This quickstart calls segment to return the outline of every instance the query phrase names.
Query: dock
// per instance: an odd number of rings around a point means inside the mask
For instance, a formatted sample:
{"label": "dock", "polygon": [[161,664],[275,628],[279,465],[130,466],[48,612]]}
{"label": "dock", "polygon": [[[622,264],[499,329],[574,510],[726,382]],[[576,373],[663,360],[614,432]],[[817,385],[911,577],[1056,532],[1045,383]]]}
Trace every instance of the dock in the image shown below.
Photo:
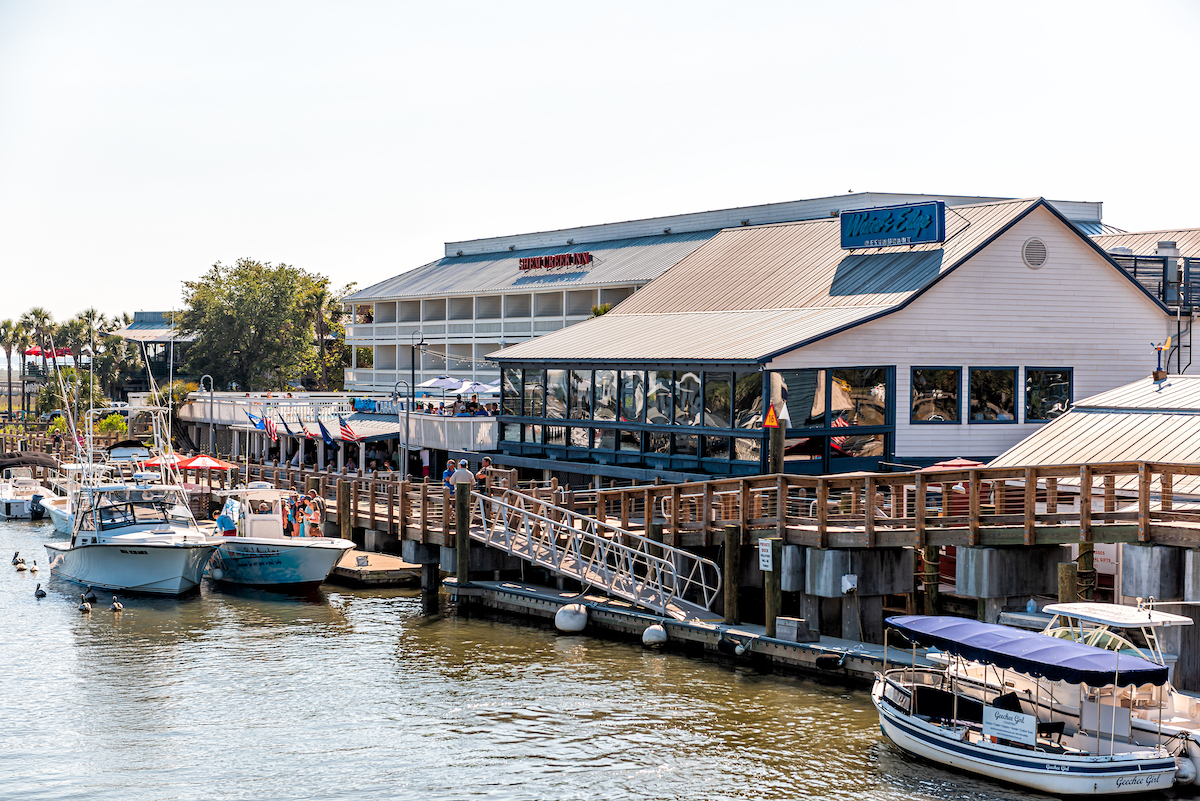
{"label": "dock", "polygon": [[395,556],[379,553],[366,553],[356,549],[348,551],[330,573],[328,582],[354,587],[397,587],[418,585],[421,580],[421,565],[406,562]]}

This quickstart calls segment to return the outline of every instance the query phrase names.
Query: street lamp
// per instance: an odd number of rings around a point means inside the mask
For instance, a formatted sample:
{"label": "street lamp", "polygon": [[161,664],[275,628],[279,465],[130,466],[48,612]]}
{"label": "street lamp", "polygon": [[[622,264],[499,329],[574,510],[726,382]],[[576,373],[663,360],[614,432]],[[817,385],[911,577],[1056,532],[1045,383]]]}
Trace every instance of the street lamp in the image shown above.
{"label": "street lamp", "polygon": [[[415,402],[415,391],[416,383],[415,379],[417,355],[416,349],[419,345],[422,349],[422,354],[426,343],[423,337],[423,332],[419,330],[410,333],[410,345],[411,351],[410,356],[411,378],[411,382],[409,386],[410,396],[410,405]],[[418,343],[414,338],[420,335],[420,340]],[[403,382],[396,382],[398,384]]]}
{"label": "street lamp", "polygon": [[214,447],[215,432],[214,434],[215,425],[213,413],[214,397],[214,383],[211,375],[206,374],[199,380],[199,387],[200,391],[204,391],[204,379],[208,379],[209,385],[208,391],[210,396],[209,403],[208,415],[210,423],[209,429],[208,448],[208,453],[211,455],[215,454]]}
{"label": "street lamp", "polygon": [[[409,427],[411,403],[405,405],[404,412],[404,435],[403,458],[402,480],[407,481],[409,477],[410,452],[409,443]],[[394,383],[393,400],[398,403],[400,402],[399,386],[403,384],[411,391],[413,386],[401,380]],[[399,410],[397,410],[398,420],[399,425]]]}

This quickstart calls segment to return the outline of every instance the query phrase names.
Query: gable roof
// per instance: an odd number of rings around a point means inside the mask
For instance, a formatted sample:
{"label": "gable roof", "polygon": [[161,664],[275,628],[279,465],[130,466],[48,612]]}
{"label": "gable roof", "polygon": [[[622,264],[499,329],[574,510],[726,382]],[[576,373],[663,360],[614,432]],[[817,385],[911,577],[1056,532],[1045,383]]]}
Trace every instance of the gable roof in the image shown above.
{"label": "gable roof", "polygon": [[1200,257],[1200,228],[1106,234],[1092,237],[1093,241],[1107,252],[1117,247],[1126,247],[1131,249],[1135,256],[1153,256],[1159,241],[1174,241],[1182,256],[1192,258]]}

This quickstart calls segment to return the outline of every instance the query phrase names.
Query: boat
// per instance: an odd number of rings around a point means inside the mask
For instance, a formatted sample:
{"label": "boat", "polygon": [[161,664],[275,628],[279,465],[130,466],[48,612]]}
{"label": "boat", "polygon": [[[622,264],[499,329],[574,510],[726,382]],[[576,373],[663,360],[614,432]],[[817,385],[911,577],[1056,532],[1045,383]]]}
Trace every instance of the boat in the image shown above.
{"label": "boat", "polygon": [[89,481],[99,481],[112,469],[108,466],[101,464],[90,465],[79,463],[61,465],[57,485],[65,494],[47,498],[39,498],[39,503],[52,522],[57,533],[70,536],[74,519],[75,500],[81,487]]}
{"label": "boat", "polygon": [[170,596],[183,595],[198,589],[206,565],[218,546],[201,532],[189,509],[184,491],[178,486],[134,479],[127,482],[83,485],[78,492],[70,542],[45,542],[52,575],[80,584],[106,590]]}
{"label": "boat", "polygon": [[42,499],[58,497],[56,493],[33,477],[33,468],[56,468],[59,461],[50,455],[28,452],[0,454],[0,519],[15,519],[38,520],[44,516],[44,510],[40,503]]}
{"label": "boat", "polygon": [[224,514],[236,523],[236,529],[230,529],[213,555],[208,570],[209,577],[220,583],[294,592],[311,591],[323,583],[345,553],[355,547],[352,541],[339,538],[289,536],[285,531],[286,503],[299,495],[294,491],[276,488],[267,482],[250,482],[246,487],[218,493],[227,497]]}
{"label": "boat", "polygon": [[[1041,634],[954,617],[901,616],[888,618],[885,640],[896,631],[913,647],[935,648],[948,655],[950,664],[896,669],[876,674],[872,695],[883,734],[905,753],[1002,782],[1059,795],[1116,795],[1167,789],[1195,778],[1190,759],[1173,757],[1161,732],[1157,744],[1130,743],[1130,709],[1119,704],[1116,690],[1132,686],[1135,693],[1162,693],[1167,681],[1167,668],[1147,660]],[[1083,717],[1063,715],[1053,698],[1045,707],[1013,689],[1007,676],[1019,675],[1034,683],[1072,687]],[[1000,677],[996,685],[964,684],[952,666],[962,660],[988,667]]]}

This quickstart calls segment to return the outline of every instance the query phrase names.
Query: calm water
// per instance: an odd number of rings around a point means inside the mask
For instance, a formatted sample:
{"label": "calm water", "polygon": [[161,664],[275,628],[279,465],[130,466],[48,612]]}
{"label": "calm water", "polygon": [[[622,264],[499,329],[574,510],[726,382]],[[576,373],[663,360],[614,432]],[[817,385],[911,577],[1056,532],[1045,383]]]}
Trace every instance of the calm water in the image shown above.
{"label": "calm water", "polygon": [[[329,590],[307,601],[262,594],[228,594],[206,587],[183,602],[127,598],[121,615],[109,612],[107,595],[90,615],[77,612],[78,589],[67,583],[15,571],[9,564],[13,550],[44,562],[43,542],[54,535],[50,524],[0,523],[0,744],[0,797],[23,799],[336,799],[412,798],[573,799],[1010,799],[1031,797],[906,760],[882,740],[867,692],[738,670],[634,645],[558,634],[533,626],[426,614],[414,593]],[[32,593],[39,579],[51,594],[38,602]]]}

